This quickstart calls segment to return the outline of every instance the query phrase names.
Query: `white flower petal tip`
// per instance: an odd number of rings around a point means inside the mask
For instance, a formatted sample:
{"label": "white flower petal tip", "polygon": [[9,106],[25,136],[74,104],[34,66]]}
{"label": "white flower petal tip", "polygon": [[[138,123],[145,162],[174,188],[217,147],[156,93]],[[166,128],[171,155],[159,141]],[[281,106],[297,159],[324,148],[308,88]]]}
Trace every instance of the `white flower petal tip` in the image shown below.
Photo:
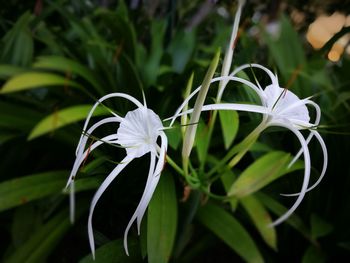
{"label": "white flower petal tip", "polygon": [[[148,108],[146,102],[144,94],[143,95],[143,104],[131,96],[123,93],[113,93],[105,96],[98,100],[92,108],[88,115],[84,125],[83,132],[78,143],[76,151],[76,159],[67,183],[66,187],[70,187],[70,219],[74,219],[75,202],[74,191],[74,179],[80,167],[86,160],[89,154],[101,145],[105,143],[115,145],[125,149],[126,153],[125,157],[105,179],[96,192],[91,203],[88,221],[88,233],[90,246],[93,259],[95,259],[95,247],[92,223],[93,212],[98,201],[104,192],[111,183],[133,159],[141,157],[150,152],[151,158],[150,169],[144,193],[137,208],[126,229],[124,237],[124,245],[126,254],[129,255],[127,244],[127,236],[129,229],[137,218],[138,232],[144,214],[159,180],[159,176],[164,166],[168,141],[164,132],[164,128],[158,115]],[[124,118],[110,111],[113,116],[100,120],[88,129],[88,125],[93,113],[99,104],[110,98],[123,98],[132,102],[136,105],[136,109],[128,112]],[[112,124],[120,123],[115,134],[108,135],[93,143],[87,147],[87,141],[94,130],[105,124]],[[160,146],[156,141],[160,138]]]}

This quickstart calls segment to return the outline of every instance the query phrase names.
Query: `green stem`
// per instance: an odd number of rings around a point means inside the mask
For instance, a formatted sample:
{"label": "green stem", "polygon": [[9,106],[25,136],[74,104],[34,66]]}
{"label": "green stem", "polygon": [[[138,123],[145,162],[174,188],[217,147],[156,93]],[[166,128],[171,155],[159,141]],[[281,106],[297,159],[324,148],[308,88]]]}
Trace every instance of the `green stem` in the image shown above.
{"label": "green stem", "polygon": [[[210,170],[207,174],[208,177],[212,176],[216,172],[229,161],[230,161],[229,166],[230,164],[231,169],[244,155],[247,152],[257,139],[262,131],[265,129],[266,125],[266,121],[263,120],[243,141],[231,148],[231,150],[224,156],[220,162]],[[237,158],[233,156],[238,153],[240,153],[238,152],[242,152],[237,156]],[[231,161],[229,160],[232,159]]]}
{"label": "green stem", "polygon": [[166,160],[173,169],[177,171],[177,172],[183,176],[184,176],[184,171],[180,168],[181,167],[177,165],[174,160],[171,159],[169,155],[166,155]]}

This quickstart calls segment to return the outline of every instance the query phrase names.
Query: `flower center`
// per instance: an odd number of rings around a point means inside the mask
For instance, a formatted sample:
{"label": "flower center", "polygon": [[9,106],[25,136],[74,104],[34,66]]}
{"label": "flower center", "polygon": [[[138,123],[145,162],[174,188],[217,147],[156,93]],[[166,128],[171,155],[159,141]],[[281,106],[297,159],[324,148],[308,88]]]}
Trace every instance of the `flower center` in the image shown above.
{"label": "flower center", "polygon": [[301,101],[295,94],[288,90],[286,90],[275,85],[270,85],[265,88],[264,92],[266,96],[266,105],[271,111],[273,118],[283,118],[287,119],[291,121],[295,120],[304,122],[308,123],[310,119],[308,110],[305,104],[301,103]]}
{"label": "flower center", "polygon": [[156,144],[158,136],[160,131],[163,127],[162,123],[159,117],[151,110],[145,107],[142,107],[128,112],[125,116],[121,122],[119,127],[117,131],[118,142],[121,146],[126,148],[127,154],[131,154],[135,157],[140,157],[148,152],[152,151],[156,151]]}

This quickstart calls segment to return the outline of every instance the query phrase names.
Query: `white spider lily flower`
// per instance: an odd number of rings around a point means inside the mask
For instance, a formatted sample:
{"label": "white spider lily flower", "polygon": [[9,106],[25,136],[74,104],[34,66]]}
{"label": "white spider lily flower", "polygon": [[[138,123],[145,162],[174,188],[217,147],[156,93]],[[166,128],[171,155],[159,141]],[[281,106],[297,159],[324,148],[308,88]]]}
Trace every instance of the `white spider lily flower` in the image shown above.
{"label": "white spider lily flower", "polygon": [[[66,187],[71,186],[70,196],[71,216],[72,222],[74,218],[74,179],[79,168],[87,157],[89,153],[104,143],[115,145],[126,149],[126,156],[112,171],[104,180],[95,194],[91,203],[88,221],[88,232],[90,245],[93,257],[95,257],[95,247],[92,224],[92,218],[95,207],[98,201],[104,192],[111,183],[118,175],[133,159],[141,157],[150,152],[150,164],[147,182],[143,194],[139,203],[125,230],[124,237],[124,247],[127,255],[128,253],[127,238],[129,230],[133,223],[137,221],[138,234],[140,230],[141,221],[153,194],[157,185],[164,165],[168,142],[165,134],[163,130],[164,128],[160,119],[151,109],[147,108],[146,103],[142,104],[137,100],[131,96],[123,93],[113,93],[105,96],[98,100],[92,108],[86,119],[82,133],[76,151],[76,158]],[[114,116],[103,119],[93,125],[87,130],[90,119],[97,106],[101,104],[104,100],[115,97],[124,98],[134,103],[138,107],[134,110],[128,111],[124,118],[111,111]],[[108,135],[97,141],[88,147],[86,147],[87,141],[90,135],[96,129],[102,125],[108,123],[119,123],[119,127],[115,134]],[[156,142],[160,137],[160,145]]]}
{"label": "white spider lily flower", "polygon": [[[200,111],[223,110],[231,110],[253,112],[263,114],[263,120],[256,132],[260,134],[264,130],[269,127],[274,126],[286,128],[295,134],[301,145],[301,149],[290,163],[289,167],[294,164],[301,154],[303,154],[305,166],[304,169],[304,179],[300,193],[290,194],[284,196],[298,196],[294,204],[287,212],[270,225],[273,226],[278,225],[289,217],[299,205],[307,192],[316,187],[320,182],[324,176],[327,168],[328,160],[327,148],[322,138],[316,130],[320,120],[321,115],[321,111],[318,105],[309,98],[304,99],[300,99],[292,92],[286,89],[280,88],[277,77],[267,68],[258,64],[246,64],[238,68],[228,76],[224,76],[212,79],[212,83],[219,81],[235,81],[244,84],[255,92],[260,99],[261,105],[244,104],[234,103],[221,103],[204,105]],[[324,159],[322,171],[318,180],[312,186],[308,187],[309,183],[311,168],[311,161],[308,144],[314,135],[317,139],[322,149]],[[256,85],[251,82],[241,78],[235,77],[238,72],[249,67],[259,68],[265,71],[269,76],[272,83],[263,90],[259,84]],[[173,117],[165,120],[171,120],[170,126],[172,126],[176,118],[184,114],[189,114],[193,110],[182,111],[183,106],[187,104],[192,97],[197,94],[201,87],[198,87],[183,103],[178,109]],[[314,123],[310,122],[309,112],[307,106],[313,107],[316,112],[316,117]],[[299,130],[309,129],[310,133],[306,140]]]}

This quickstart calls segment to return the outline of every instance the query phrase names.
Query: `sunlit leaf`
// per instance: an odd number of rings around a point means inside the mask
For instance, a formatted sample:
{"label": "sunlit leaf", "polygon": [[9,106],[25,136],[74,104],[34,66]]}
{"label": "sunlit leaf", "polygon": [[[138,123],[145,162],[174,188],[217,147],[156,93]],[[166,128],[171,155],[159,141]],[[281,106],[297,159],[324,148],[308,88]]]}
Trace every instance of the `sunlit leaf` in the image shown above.
{"label": "sunlit leaf", "polygon": [[[71,124],[79,121],[85,119],[91,109],[92,105],[80,105],[71,107],[55,112],[41,120],[32,130],[27,140],[31,140],[38,137],[43,135],[54,131],[69,124]],[[93,116],[100,116],[108,114],[108,110],[101,107],[95,109]]]}
{"label": "sunlit leaf", "polygon": [[79,63],[73,60],[60,56],[42,56],[44,57],[39,57],[37,62],[35,62],[33,66],[34,68],[47,69],[56,70],[64,73],[67,74],[73,73],[78,75],[90,82],[93,86],[99,90],[101,90],[100,84],[96,78],[95,78],[94,74],[90,69]]}
{"label": "sunlit leaf", "polygon": [[216,205],[209,203],[198,210],[197,216],[198,220],[215,234],[229,246],[247,262],[264,262],[263,258],[254,242],[252,238],[249,234],[237,220],[230,214],[220,207]]}
{"label": "sunlit leaf", "polygon": [[31,73],[25,73],[17,75],[7,81],[4,85],[0,90],[2,94],[32,89],[41,87],[54,86],[59,86],[64,87],[69,86],[76,87],[80,87],[80,85],[73,81],[68,78],[58,75],[50,73],[29,72]]}
{"label": "sunlit leaf", "polygon": [[229,195],[233,195],[241,198],[257,191],[267,185],[281,176],[294,170],[302,168],[302,165],[295,163],[291,168],[287,168],[288,164],[292,161],[291,155],[284,152],[276,151],[275,152],[271,152],[258,159],[245,170],[242,173],[232,186],[228,194]]}

